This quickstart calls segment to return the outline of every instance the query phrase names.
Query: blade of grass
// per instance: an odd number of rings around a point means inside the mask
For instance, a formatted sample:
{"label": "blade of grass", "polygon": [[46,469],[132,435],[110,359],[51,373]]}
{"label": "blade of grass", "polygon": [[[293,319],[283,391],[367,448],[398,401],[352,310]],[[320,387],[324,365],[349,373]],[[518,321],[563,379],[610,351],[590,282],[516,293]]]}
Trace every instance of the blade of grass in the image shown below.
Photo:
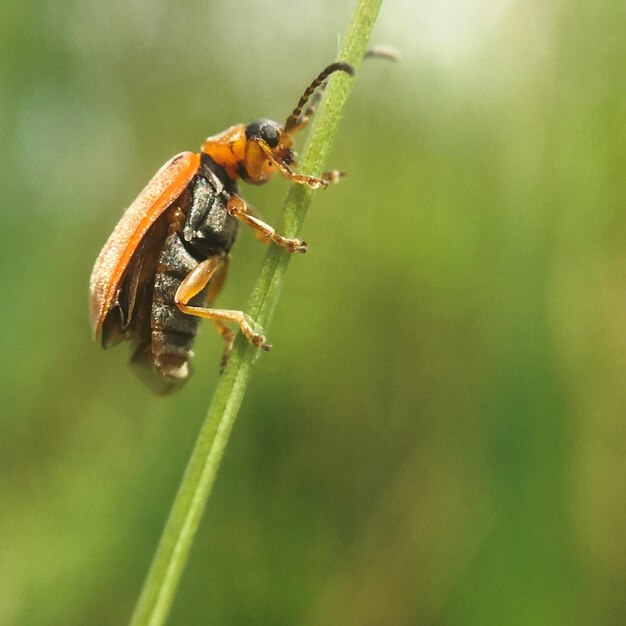
{"label": "blade of grass", "polygon": [[[213,398],[172,507],[131,621],[131,626],[162,626],[168,616],[199,524],[249,380],[251,369],[259,353],[239,336],[233,349],[228,365],[215,390]],[[331,77],[302,157],[300,171],[310,175],[319,175],[328,157],[353,85],[354,78],[342,73],[337,73]],[[267,329],[277,303],[291,255],[284,250],[273,246],[268,251],[247,308],[252,317]],[[338,59],[357,68],[363,56],[382,0],[359,0],[339,52]],[[279,232],[289,237],[296,236],[304,222],[312,196],[312,190],[295,184],[289,192],[279,225]]]}

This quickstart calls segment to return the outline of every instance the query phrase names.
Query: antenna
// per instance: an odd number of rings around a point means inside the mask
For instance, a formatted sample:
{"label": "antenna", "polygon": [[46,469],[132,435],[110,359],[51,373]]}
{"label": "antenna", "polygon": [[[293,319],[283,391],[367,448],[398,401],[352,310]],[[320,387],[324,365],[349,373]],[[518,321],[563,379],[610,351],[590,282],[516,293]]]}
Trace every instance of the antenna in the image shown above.
{"label": "antenna", "polygon": [[284,128],[285,134],[290,134],[299,124],[298,122],[304,106],[315,91],[331,74],[337,71],[343,71],[350,75],[354,75],[354,68],[349,64],[341,62],[337,62],[329,65],[319,74],[305,90],[296,107],[287,119]]}

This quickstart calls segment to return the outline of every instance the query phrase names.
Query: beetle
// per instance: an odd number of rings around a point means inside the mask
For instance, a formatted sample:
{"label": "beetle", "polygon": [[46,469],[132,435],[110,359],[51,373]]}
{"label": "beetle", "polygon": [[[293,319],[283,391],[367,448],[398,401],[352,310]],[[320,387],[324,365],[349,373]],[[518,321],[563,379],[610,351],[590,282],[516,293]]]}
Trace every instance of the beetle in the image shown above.
{"label": "beetle", "polygon": [[269,119],[258,119],[246,125],[239,124],[205,140],[199,153],[181,152],[165,163],[125,212],[97,257],[90,279],[91,324],[94,338],[107,348],[127,339],[132,344],[130,363],[137,366],[142,377],[158,393],[167,394],[180,388],[189,377],[193,343],[200,317],[211,320],[226,343],[222,364],[223,368],[236,336],[226,323],[235,323],[250,343],[264,350],[271,348],[259,326],[242,311],[212,308],[212,303],[223,285],[239,221],[255,229],[260,238],[296,253],[306,253],[306,242],[280,235],[248,206],[239,194],[237,180],[261,186],[278,173],[288,180],[317,189],[338,178],[339,172],[328,172],[319,178],[293,172],[297,157],[292,147],[292,136],[305,127],[314,112],[316,103],[328,77],[337,70],[353,75],[353,66],[339,62],[329,65],[311,82],[283,126]]}

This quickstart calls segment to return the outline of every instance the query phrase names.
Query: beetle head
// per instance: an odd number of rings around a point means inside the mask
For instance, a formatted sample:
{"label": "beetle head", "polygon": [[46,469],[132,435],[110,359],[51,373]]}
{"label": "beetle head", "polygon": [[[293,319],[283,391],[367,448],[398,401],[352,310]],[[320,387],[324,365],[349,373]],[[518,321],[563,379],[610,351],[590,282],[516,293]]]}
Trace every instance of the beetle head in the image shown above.
{"label": "beetle head", "polygon": [[[316,188],[327,184],[324,180],[294,173],[290,166],[296,164],[297,156],[292,148],[292,136],[305,127],[313,114],[321,92],[329,75],[336,71],[342,71],[352,75],[354,71],[352,67],[345,63],[333,63],[323,70],[307,88],[283,126],[273,121],[265,119],[257,119],[246,126],[238,124],[218,135],[207,138],[203,144],[202,151],[223,167],[232,180],[242,179],[246,182],[259,185],[265,183],[278,171],[284,178]],[[308,102],[308,107],[303,109]]]}
{"label": "beetle head", "polygon": [[[333,63],[324,69],[305,90],[298,103],[283,126],[271,120],[263,119],[256,120],[246,126],[245,130],[246,144],[244,164],[247,182],[261,184],[267,181],[278,170],[286,178],[307,184],[312,187],[321,186],[319,180],[308,177],[301,177],[293,174],[289,166],[297,163],[297,156],[292,147],[292,136],[306,126],[313,114],[327,78],[334,72],[341,71],[354,75],[353,67],[345,63]],[[304,109],[308,101],[309,106]]]}
{"label": "beetle head", "polygon": [[245,127],[245,134],[246,142],[244,164],[245,174],[244,179],[248,182],[255,184],[262,184],[266,182],[278,171],[284,172],[291,165],[297,163],[297,156],[293,150],[291,136],[285,132],[283,127],[276,122],[266,119],[259,119],[252,122]]}

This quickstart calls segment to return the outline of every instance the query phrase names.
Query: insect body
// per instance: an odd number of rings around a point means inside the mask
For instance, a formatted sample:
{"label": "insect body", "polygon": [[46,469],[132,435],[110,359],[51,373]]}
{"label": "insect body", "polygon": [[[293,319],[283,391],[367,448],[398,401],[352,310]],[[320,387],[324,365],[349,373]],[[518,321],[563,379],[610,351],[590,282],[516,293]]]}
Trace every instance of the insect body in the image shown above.
{"label": "insect body", "polygon": [[287,179],[314,188],[324,187],[336,177],[336,172],[317,178],[294,173],[291,167],[297,161],[292,146],[292,134],[304,128],[314,111],[314,103],[302,112],[314,91],[336,70],[353,74],[352,66],[342,63],[335,63],[328,66],[308,87],[283,127],[271,120],[258,120],[246,125],[238,125],[205,140],[200,153],[184,152],[175,156],[160,169],[124,214],[97,258],[90,280],[91,320],[94,335],[106,348],[127,339],[133,344],[131,362],[147,373],[146,381],[161,393],[168,393],[180,387],[187,378],[195,333],[200,318],[210,319],[226,342],[223,364],[232,346],[234,334],[225,323],[234,322],[252,344],[265,350],[270,349],[261,329],[242,311],[210,308],[225,279],[231,248],[235,240],[239,221],[249,225],[263,238],[293,252],[306,252],[306,244],[298,239],[284,238],[256,215],[238,194],[237,179],[256,185],[266,182],[277,172]]}

